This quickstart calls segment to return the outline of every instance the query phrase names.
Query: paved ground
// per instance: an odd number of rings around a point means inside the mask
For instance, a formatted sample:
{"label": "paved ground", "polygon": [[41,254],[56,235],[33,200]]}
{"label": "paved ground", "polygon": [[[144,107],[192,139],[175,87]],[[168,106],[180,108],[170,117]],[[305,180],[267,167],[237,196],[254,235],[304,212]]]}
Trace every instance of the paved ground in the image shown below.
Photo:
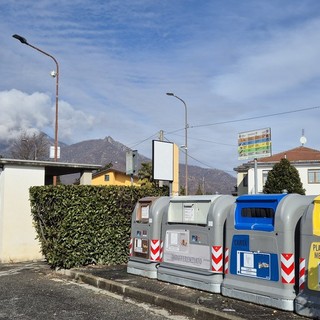
{"label": "paved ground", "polygon": [[281,311],[229,298],[224,297],[219,294],[214,294],[163,282],[156,280],[128,274],[126,271],[126,265],[109,267],[107,266],[90,266],[82,268],[67,270],[60,270],[59,273],[77,281],[83,282],[95,287],[122,295],[122,296],[145,302],[168,309],[178,314],[185,315],[191,318],[204,320],[207,319],[215,320],[234,319],[256,320],[257,318],[267,320],[306,320],[306,318],[299,316],[292,312]]}
{"label": "paved ground", "polygon": [[152,306],[118,296],[107,291],[98,289],[91,286],[74,282],[54,271],[46,263],[36,262],[28,262],[30,263],[6,264],[0,264],[0,319],[13,320],[49,320],[53,319],[66,320],[84,320],[88,319],[93,320],[108,320],[139,319],[163,320],[167,319],[176,320],[186,320],[186,317],[173,316],[161,308]]}

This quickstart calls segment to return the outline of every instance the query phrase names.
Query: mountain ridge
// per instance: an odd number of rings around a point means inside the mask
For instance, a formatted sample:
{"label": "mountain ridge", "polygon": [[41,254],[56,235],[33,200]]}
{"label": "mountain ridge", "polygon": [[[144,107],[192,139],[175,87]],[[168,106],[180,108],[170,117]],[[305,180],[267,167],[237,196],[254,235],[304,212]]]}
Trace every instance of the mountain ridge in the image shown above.
{"label": "mountain ridge", "polygon": [[[132,149],[108,136],[103,139],[95,139],[82,141],[72,145],[61,147],[61,161],[66,162],[70,162],[87,163],[105,165],[112,162],[112,168],[125,172],[126,168],[126,152]],[[233,192],[236,185],[236,178],[221,170],[217,169],[209,169],[200,167],[193,165],[188,165],[188,194],[195,194],[199,189],[206,194],[230,194]],[[185,164],[179,164],[179,185],[184,187],[185,175]],[[150,162],[152,160],[138,153],[137,156],[138,169],[141,165],[141,163]]]}
{"label": "mountain ridge", "polygon": [[[70,163],[96,164],[104,166],[112,162],[112,168],[124,172],[126,171],[126,153],[130,148],[108,136],[102,139],[93,139],[81,141],[73,144],[68,145],[64,143],[59,143],[61,150],[61,157],[58,161]],[[190,195],[195,194],[199,191],[204,194],[233,194],[236,184],[236,178],[221,170],[217,169],[209,169],[200,167],[193,165],[188,165],[188,192]],[[0,142],[0,154],[6,157],[10,157],[10,143]],[[185,164],[179,164],[179,185],[184,187],[185,177]],[[138,170],[143,162],[151,162],[151,159],[138,153],[137,158]],[[71,177],[68,179],[63,179],[64,183],[73,183],[76,177]],[[52,144],[52,139],[48,136],[48,141]]]}

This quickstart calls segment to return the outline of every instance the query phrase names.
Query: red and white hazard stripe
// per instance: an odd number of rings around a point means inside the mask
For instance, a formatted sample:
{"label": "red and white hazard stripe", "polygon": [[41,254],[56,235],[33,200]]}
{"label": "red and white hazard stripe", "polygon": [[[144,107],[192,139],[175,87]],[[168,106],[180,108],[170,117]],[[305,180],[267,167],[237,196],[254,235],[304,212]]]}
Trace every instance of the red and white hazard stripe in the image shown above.
{"label": "red and white hazard stripe", "polygon": [[161,263],[163,260],[163,242],[164,241],[160,240],[160,259]]}
{"label": "red and white hazard stripe", "polygon": [[300,258],[299,261],[299,291],[302,291],[305,287],[305,258]]}
{"label": "red and white hazard stripe", "polygon": [[133,238],[130,238],[129,251],[129,256],[132,256],[133,254]]}
{"label": "red and white hazard stripe", "polygon": [[222,246],[212,246],[211,254],[212,266],[212,271],[222,273],[223,269],[223,253]]}
{"label": "red and white hazard stripe", "polygon": [[225,257],[224,272],[226,274],[228,274],[229,270],[229,248],[225,248]]}
{"label": "red and white hazard stripe", "polygon": [[282,283],[287,284],[294,284],[295,282],[295,278],[294,271],[295,273],[294,260],[294,254],[292,253],[282,253],[281,256],[281,273]]}
{"label": "red and white hazard stripe", "polygon": [[160,244],[160,240],[156,239],[152,239],[150,242],[150,248],[151,246],[150,255],[150,260],[155,261],[160,261],[160,252],[161,252],[160,248],[161,248]]}

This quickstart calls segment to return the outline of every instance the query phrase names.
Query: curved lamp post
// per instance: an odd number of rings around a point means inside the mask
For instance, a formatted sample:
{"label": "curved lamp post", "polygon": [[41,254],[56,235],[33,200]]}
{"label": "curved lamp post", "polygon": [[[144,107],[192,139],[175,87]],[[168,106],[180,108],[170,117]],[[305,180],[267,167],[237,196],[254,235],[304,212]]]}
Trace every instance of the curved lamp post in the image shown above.
{"label": "curved lamp post", "polygon": [[[56,59],[50,54],[28,43],[28,41],[23,37],[19,35],[15,34],[12,37],[18,40],[23,44],[27,45],[32,48],[51,58],[55,63],[56,65],[56,71],[51,73],[52,76],[56,78],[56,93],[55,104],[56,108],[55,113],[55,123],[54,152],[54,161],[58,161],[58,103],[59,97],[58,99],[59,87],[59,65]],[[56,185],[56,176],[54,176],[53,179],[53,185]]]}
{"label": "curved lamp post", "polygon": [[165,93],[169,96],[172,96],[176,98],[181,101],[184,105],[185,111],[185,195],[188,195],[188,146],[187,131],[188,127],[187,116],[187,106],[184,100],[177,96],[173,93],[169,92],[170,93]]}

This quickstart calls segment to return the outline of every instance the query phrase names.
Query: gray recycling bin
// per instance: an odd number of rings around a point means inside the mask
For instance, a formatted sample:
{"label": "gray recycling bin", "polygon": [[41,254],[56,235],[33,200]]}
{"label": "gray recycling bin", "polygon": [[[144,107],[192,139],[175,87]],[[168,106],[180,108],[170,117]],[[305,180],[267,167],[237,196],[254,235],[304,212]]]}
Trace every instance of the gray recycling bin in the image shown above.
{"label": "gray recycling bin", "polygon": [[170,197],[145,197],[138,201],[132,214],[131,229],[131,235],[129,253],[129,260],[127,266],[127,273],[144,276],[150,278],[157,278],[157,267],[160,261],[162,249],[161,232],[161,224],[163,215],[169,204]]}
{"label": "gray recycling bin", "polygon": [[238,197],[229,217],[228,215],[226,226],[226,250],[229,257],[229,267],[226,271],[222,285],[222,295],[234,298],[289,311],[293,311],[298,279],[296,275],[299,255],[298,249],[299,243],[299,222],[305,210],[313,200],[314,196],[304,196],[296,194],[263,194],[259,195],[243,195]]}
{"label": "gray recycling bin", "polygon": [[305,316],[320,319],[320,196],[315,198],[313,203],[309,206],[301,220],[301,230],[300,237],[301,243],[299,265],[299,293],[295,301],[295,309],[298,314]]}
{"label": "gray recycling bin", "polygon": [[163,257],[158,268],[158,280],[169,282],[220,294],[223,275],[224,253],[224,232],[226,217],[236,198],[228,195],[212,195],[210,196],[179,196],[171,198],[168,209],[163,218],[162,228],[163,250]]}

